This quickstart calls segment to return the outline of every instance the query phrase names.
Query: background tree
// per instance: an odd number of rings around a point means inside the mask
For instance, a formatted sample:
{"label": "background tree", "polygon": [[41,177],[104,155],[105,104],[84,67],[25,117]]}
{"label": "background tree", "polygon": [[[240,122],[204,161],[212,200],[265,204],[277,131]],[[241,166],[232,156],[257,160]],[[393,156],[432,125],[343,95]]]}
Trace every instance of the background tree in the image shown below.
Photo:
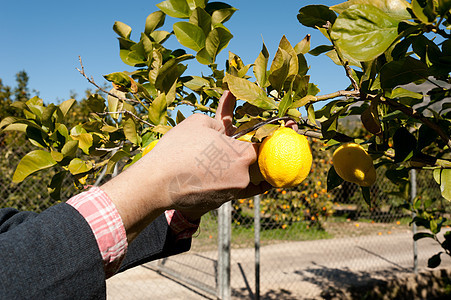
{"label": "background tree", "polygon": [[[417,168],[432,171],[445,199],[451,200],[451,116],[449,103],[451,59],[450,25],[451,21],[451,1],[447,0],[373,0],[352,0],[330,7],[322,5],[308,5],[300,9],[297,17],[300,23],[322,33],[330,42],[310,50],[310,34],[293,46],[284,35],[272,60],[265,44],[254,62],[246,63],[231,51],[223,70],[216,60],[218,53],[226,48],[233,35],[225,25],[237,10],[227,3],[202,0],[166,0],[156,5],[158,9],[147,17],[144,30],[137,41],[131,39],[132,28],[121,22],[116,22],[113,27],[118,36],[121,60],[136,69],[131,72],[118,72],[103,76],[114,86],[107,92],[86,74],[82,63],[79,71],[89,82],[106,93],[90,95],[86,102],[90,112],[85,122],[68,127],[66,120],[76,101],[72,99],[57,105],[46,105],[37,97],[14,105],[23,111],[25,118],[9,117],[2,119],[0,129],[22,131],[37,149],[25,155],[12,178],[17,182],[38,171],[56,167],[60,170],[51,180],[52,195],[58,198],[61,182],[66,175],[81,183],[95,179],[104,168],[110,174],[118,164],[120,170],[140,159],[142,148],[165,133],[185,118],[178,108],[186,104],[196,110],[213,116],[221,93],[228,88],[239,100],[233,120],[239,131],[247,130],[257,123],[275,117],[295,120],[299,126],[299,133],[323,141],[325,150],[334,151],[340,144],[351,142],[361,144],[371,155],[376,168],[386,167],[385,177],[398,185],[400,194],[408,191],[409,171]],[[341,90],[325,95],[309,80],[307,56],[325,54],[344,70],[350,84]],[[434,208],[435,199],[425,202],[418,198],[412,205],[406,203],[406,207],[416,212],[417,216],[413,221],[429,230],[414,237],[432,237],[441,244],[446,254],[450,254],[451,234],[446,234],[442,242],[436,237],[446,222],[445,212]],[[351,116],[358,116],[363,127],[369,132],[370,136],[348,136],[340,131],[340,124]],[[276,123],[262,126],[247,138],[258,143],[281,125]],[[211,75],[185,74],[187,61],[208,65]],[[331,167],[328,173],[327,189],[331,190],[344,182]],[[174,35],[184,49],[167,49],[163,43]],[[370,187],[361,187],[362,195],[369,205],[378,201],[371,199]],[[172,28],[164,29],[166,17],[176,18]],[[432,266],[439,264],[440,253],[430,260]],[[304,106],[308,116],[303,119],[299,110]],[[325,103],[320,109],[315,109],[314,103]]]}

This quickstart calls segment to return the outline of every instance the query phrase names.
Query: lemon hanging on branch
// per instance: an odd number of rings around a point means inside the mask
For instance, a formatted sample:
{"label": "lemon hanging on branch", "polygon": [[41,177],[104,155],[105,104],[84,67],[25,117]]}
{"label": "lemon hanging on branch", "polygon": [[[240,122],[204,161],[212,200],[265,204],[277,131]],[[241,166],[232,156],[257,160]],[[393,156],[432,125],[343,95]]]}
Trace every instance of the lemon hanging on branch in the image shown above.
{"label": "lemon hanging on branch", "polygon": [[270,183],[272,186],[284,188],[297,186],[307,177],[310,171],[312,163],[312,153],[308,141],[306,137],[297,133],[293,129],[282,126],[271,135],[265,138],[259,148],[258,163],[261,173],[266,181]]}
{"label": "lemon hanging on branch", "polygon": [[336,172],[343,180],[357,184],[366,187],[373,185],[376,180],[376,171],[374,167],[372,158],[361,145],[354,143],[349,143],[342,145],[335,150],[333,154],[333,164]]}

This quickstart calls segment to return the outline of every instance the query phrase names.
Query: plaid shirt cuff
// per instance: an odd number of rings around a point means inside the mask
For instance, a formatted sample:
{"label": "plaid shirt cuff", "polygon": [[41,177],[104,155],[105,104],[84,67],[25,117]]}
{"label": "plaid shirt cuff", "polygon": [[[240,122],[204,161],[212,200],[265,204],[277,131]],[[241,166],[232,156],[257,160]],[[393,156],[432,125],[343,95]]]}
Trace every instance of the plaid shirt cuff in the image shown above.
{"label": "plaid shirt cuff", "polygon": [[200,221],[196,223],[189,222],[182,214],[181,212],[174,210],[166,210],[165,214],[167,221],[171,229],[176,236],[176,240],[191,238],[194,233],[198,230]]}
{"label": "plaid shirt cuff", "polygon": [[121,218],[115,206],[106,193],[97,187],[93,187],[88,191],[84,192],[69,199],[67,203],[74,207],[86,219],[94,234],[102,257],[106,278],[113,276],[118,270],[127,250],[128,244],[125,229]]}

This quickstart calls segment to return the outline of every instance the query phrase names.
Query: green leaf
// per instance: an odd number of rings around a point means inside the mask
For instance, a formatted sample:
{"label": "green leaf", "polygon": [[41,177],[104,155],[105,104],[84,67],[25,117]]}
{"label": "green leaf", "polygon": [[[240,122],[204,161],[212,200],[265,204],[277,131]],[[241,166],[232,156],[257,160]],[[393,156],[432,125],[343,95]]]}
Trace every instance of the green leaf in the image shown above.
{"label": "green leaf", "polygon": [[89,109],[93,112],[100,112],[98,113],[104,112],[106,106],[105,104],[105,100],[101,95],[97,94],[91,94],[87,100],[87,104]]}
{"label": "green leaf", "polygon": [[35,172],[49,168],[53,166],[57,163],[52,157],[51,153],[43,150],[34,150],[25,155],[21,160],[18,165],[14,173],[12,181],[18,183],[24,180],[28,176]]}
{"label": "green leaf", "polygon": [[327,176],[327,192],[329,192],[335,188],[341,185],[344,181],[337,173],[334,167],[332,165],[329,169]]}
{"label": "green leaf", "polygon": [[314,56],[317,56],[321,54],[329,51],[334,49],[334,46],[330,45],[320,45],[309,51],[308,53]]}
{"label": "green leaf", "polygon": [[292,92],[291,91],[287,91],[284,96],[281,100],[279,104],[278,111],[279,109],[278,116],[280,117],[284,116],[289,108],[290,108],[293,102],[292,96]]}
{"label": "green leaf", "polygon": [[298,108],[304,106],[309,103],[316,100],[316,97],[312,95],[306,95],[305,97],[301,98],[301,99],[294,102],[290,107],[291,108]]}
{"label": "green leaf", "polygon": [[76,152],[78,148],[79,141],[77,140],[71,140],[67,142],[66,142],[61,150],[61,152],[64,156],[68,156],[71,157],[75,156]]}
{"label": "green leaf", "polygon": [[406,160],[412,157],[413,153],[416,148],[417,142],[416,138],[404,127],[399,127],[401,128],[397,129],[393,136],[393,147],[395,151],[395,162],[401,162]]}
{"label": "green leaf", "polygon": [[206,0],[187,0],[187,2],[191,10],[194,10],[196,8],[205,8],[206,6],[206,2],[209,2]]}
{"label": "green leaf", "polygon": [[434,268],[438,267],[441,263],[441,259],[440,255],[444,252],[440,252],[434,255],[430,258],[428,260],[428,268]]}
{"label": "green leaf", "polygon": [[353,5],[360,4],[366,4],[371,5],[378,8],[388,15],[394,18],[401,20],[407,20],[412,18],[408,10],[410,8],[410,4],[404,0],[376,0],[378,1],[372,0],[348,0],[348,1],[329,7],[334,11],[340,14]]}
{"label": "green leaf", "polygon": [[121,37],[127,39],[129,39],[132,31],[131,27],[128,25],[119,21],[116,21],[113,26],[113,30]]}
{"label": "green leaf", "polygon": [[65,117],[70,109],[71,109],[76,102],[76,100],[74,99],[70,99],[63,102],[59,105],[58,106],[63,115],[63,117]]}
{"label": "green leaf", "polygon": [[136,130],[136,125],[134,119],[131,117],[127,117],[123,123],[123,128],[124,134],[127,140],[128,140],[134,144],[136,145],[138,142],[138,138]]}
{"label": "green leaf", "polygon": [[332,115],[327,119],[325,121],[321,122],[321,131],[324,138],[329,139],[333,138],[336,135],[338,123],[338,119],[342,113],[346,112],[346,108],[342,108]]}
{"label": "green leaf", "polygon": [[211,17],[203,8],[199,7],[197,7],[193,12],[190,17],[189,22],[201,28],[206,36],[208,35],[212,28],[212,22]]}
{"label": "green leaf", "polygon": [[229,42],[232,38],[233,36],[228,30],[223,27],[215,27],[208,35],[205,44],[205,48],[207,52],[213,60],[213,63],[216,59],[216,57],[219,53],[221,51],[225,48],[226,48]]}
{"label": "green leaf", "polygon": [[186,66],[180,64],[180,62],[194,58],[192,55],[186,54],[176,58],[172,58],[169,60],[159,69],[158,74],[155,80],[155,87],[159,90],[168,93],[171,88],[178,78],[183,74],[186,69]]}
{"label": "green leaf", "polygon": [[181,123],[184,119],[185,121],[185,116],[183,114],[180,110],[177,111],[176,122],[177,124]]}
{"label": "green leaf", "polygon": [[438,0],[438,6],[437,11],[440,16],[445,16],[451,9],[451,0]]}
{"label": "green leaf", "polygon": [[436,182],[440,185],[440,189],[443,197],[444,198],[449,201],[451,201],[451,169],[435,169],[433,173],[434,178]]}
{"label": "green leaf", "polygon": [[160,94],[152,103],[149,108],[148,114],[149,120],[149,122],[155,125],[165,125],[167,120],[166,115],[167,117],[167,105],[166,98],[165,94]]}
{"label": "green leaf", "polygon": [[386,177],[395,184],[397,185],[400,183],[405,183],[409,182],[409,170],[406,168],[401,168],[399,169],[388,169],[385,173]]}
{"label": "green leaf", "polygon": [[253,72],[257,82],[260,87],[266,87],[267,83],[267,68],[269,57],[269,53],[267,49],[265,44],[263,43],[262,49],[254,63]]}
{"label": "green leaf", "polygon": [[200,27],[188,22],[178,22],[173,25],[174,32],[176,37],[180,44],[197,52],[201,50],[201,49],[205,47],[206,39],[204,32]]}
{"label": "green leaf", "polygon": [[[108,92],[111,93],[107,96],[108,106],[108,111],[113,113],[109,115],[114,119],[117,120],[119,116],[119,113],[114,113],[120,111],[121,111],[123,107],[123,102],[118,99],[118,97],[124,98],[125,94],[124,92],[117,90],[113,88]],[[112,95],[116,95],[117,97],[112,96]]]}
{"label": "green leaf", "polygon": [[157,44],[161,44],[165,41],[172,35],[170,32],[161,30],[162,31],[155,31],[150,34],[150,36]]}
{"label": "green leaf", "polygon": [[418,132],[418,142],[417,149],[421,151],[424,148],[428,146],[435,141],[438,137],[438,136],[437,132],[429,127],[429,126],[422,124],[419,129]]}
{"label": "green leaf", "polygon": [[416,241],[423,238],[434,238],[434,235],[430,233],[422,232],[421,232],[414,234],[413,238],[415,242]]}
{"label": "green leaf", "polygon": [[[298,55],[288,40],[284,34],[279,44],[279,48],[284,50],[289,54],[291,58],[289,66],[288,76],[293,75],[297,75],[299,71]],[[303,55],[300,56],[303,57]]]}
{"label": "green leaf", "polygon": [[149,14],[146,20],[144,33],[148,35],[149,35],[158,28],[159,28],[164,25],[166,15],[161,11],[156,11],[150,14]]}
{"label": "green leaf", "polygon": [[71,174],[74,175],[80,174],[88,172],[92,169],[93,166],[91,162],[89,161],[84,161],[78,158],[73,158],[69,164],[68,168]]}
{"label": "green leaf", "polygon": [[120,52],[119,50],[120,57],[124,63],[125,63],[132,66],[134,66],[136,62],[128,61],[128,56],[131,51],[130,50],[131,47],[136,44],[136,43],[128,39],[122,38],[118,38],[119,42]]}
{"label": "green leaf", "polygon": [[282,89],[284,83],[289,73],[290,67],[291,55],[287,52],[279,47],[276,53],[270,68],[269,75],[268,79],[274,89],[280,93]]}
{"label": "green leaf", "polygon": [[130,155],[129,153],[123,150],[119,150],[121,151],[117,151],[108,161],[107,165],[106,174],[112,174],[116,165],[119,160],[125,157],[129,157]]}
{"label": "green leaf", "polygon": [[267,96],[265,92],[260,88],[256,85],[245,79],[240,78],[227,74],[226,75],[223,81],[228,83],[228,88],[237,99],[241,99],[253,105],[266,110],[272,110],[277,108],[275,101]]}
{"label": "green leaf", "polygon": [[47,137],[47,135],[42,130],[32,126],[27,126],[26,131],[27,138],[35,145],[43,148],[47,147],[47,144],[45,140],[43,139]]}
{"label": "green leaf", "polygon": [[177,18],[189,18],[190,14],[190,8],[186,0],[167,0],[157,4],[155,5],[166,14],[172,17]]}
{"label": "green leaf", "polygon": [[200,63],[205,65],[209,65],[214,63],[214,60],[210,55],[206,49],[205,47],[198,52],[196,56],[196,60]]}
{"label": "green leaf", "polygon": [[111,73],[103,76],[105,79],[117,85],[125,87],[130,87],[132,82],[130,77],[126,74],[122,72],[114,72],[116,73]]}
{"label": "green leaf", "polygon": [[[303,76],[297,75],[292,82],[292,88],[294,92],[293,99],[293,101],[297,102],[307,95],[308,93],[310,76]],[[301,107],[302,105],[298,106],[296,107]]]}
{"label": "green leaf", "polygon": [[404,58],[405,59],[397,61],[392,61],[384,65],[381,69],[380,73],[380,77],[381,87],[385,89],[389,89],[401,85],[410,83],[418,80],[427,78],[428,74],[428,69],[427,65],[420,61],[411,57]]}
{"label": "green leaf", "polygon": [[297,46],[293,47],[297,54],[304,54],[304,55],[310,51],[310,43],[311,35],[309,34],[307,34],[302,41],[295,45]]}
{"label": "green leaf", "polygon": [[67,171],[63,171],[56,173],[52,178],[50,183],[48,187],[48,191],[52,199],[56,200],[60,200],[61,198],[61,187],[64,179],[68,173]]}
{"label": "green leaf", "polygon": [[79,142],[78,146],[85,154],[89,154],[89,150],[90,148],[93,144],[93,138],[92,134],[86,133],[81,133],[77,135],[72,134],[72,131],[71,133],[71,137]]}
{"label": "green leaf", "polygon": [[311,124],[312,124],[316,125],[316,121],[314,107],[312,104],[309,104],[307,108],[307,111],[308,119],[310,123]]}
{"label": "green leaf", "polygon": [[206,79],[198,76],[189,76],[188,78],[189,80],[185,82],[184,83],[185,86],[190,89],[197,92],[201,91],[204,87],[208,87],[210,86],[210,82]]}
{"label": "green leaf", "polygon": [[386,97],[391,99],[402,98],[407,97],[417,99],[423,99],[423,94],[411,91],[408,90],[400,87],[399,87],[397,88],[396,88],[391,91],[386,91],[385,96]]}
{"label": "green leaf", "polygon": [[436,17],[436,14],[434,10],[434,0],[412,0],[412,10],[416,17],[422,22],[426,24],[432,24]]}
{"label": "green leaf", "polygon": [[279,128],[280,128],[280,126],[275,124],[266,124],[256,130],[254,137],[256,140],[261,141],[266,137],[269,136]]}
{"label": "green leaf", "polygon": [[353,58],[360,61],[369,61],[374,59],[386,51],[398,36],[397,28],[398,29],[399,20],[393,18],[374,6],[368,5],[353,5],[339,15],[332,28],[331,33],[331,37],[335,42],[339,49],[349,55]]}
{"label": "green leaf", "polygon": [[228,8],[226,8],[215,10],[212,14],[211,23],[214,25],[227,22],[237,10],[236,8],[232,7]]}
{"label": "green leaf", "polygon": [[361,186],[361,189],[362,195],[367,205],[371,207],[371,197],[370,188],[368,187]]}
{"label": "green leaf", "polygon": [[330,10],[328,6],[322,5],[307,5],[299,10],[299,14],[297,16],[298,21],[303,25],[309,27],[317,28],[317,27],[321,28],[329,21],[332,25],[337,18],[335,13],[331,10]]}

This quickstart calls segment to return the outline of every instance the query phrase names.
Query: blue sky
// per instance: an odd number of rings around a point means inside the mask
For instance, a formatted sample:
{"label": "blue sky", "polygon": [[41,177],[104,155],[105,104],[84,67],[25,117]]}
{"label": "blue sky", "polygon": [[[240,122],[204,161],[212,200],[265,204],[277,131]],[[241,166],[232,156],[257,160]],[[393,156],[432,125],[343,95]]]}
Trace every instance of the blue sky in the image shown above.
{"label": "blue sky", "polygon": [[[0,77],[6,85],[15,86],[15,74],[24,69],[30,77],[30,89],[39,91],[39,95],[46,103],[67,100],[72,90],[81,97],[86,89],[92,87],[75,69],[79,67],[78,56],[82,57],[86,72],[95,78],[96,82],[102,83],[104,74],[132,69],[120,61],[117,37],[112,28],[115,21],[122,21],[132,27],[132,39],[136,41],[143,30],[147,15],[156,10],[158,1],[74,1],[31,1],[17,0],[3,1],[0,13],[0,31],[2,39],[0,50]],[[296,18],[299,8],[309,4],[322,4],[331,5],[343,2],[334,0],[312,1],[288,0],[279,1],[259,0],[223,0],[239,9],[226,25],[234,36],[227,49],[221,53],[217,61],[222,70],[229,51],[239,55],[246,64],[253,63],[261,49],[263,38],[272,58],[275,53],[281,37],[285,35],[294,47],[308,33],[312,34],[312,48],[328,41],[316,30],[302,26]],[[348,84],[343,69],[335,65],[326,56],[314,57],[307,54],[307,59],[310,66],[311,81],[319,85],[322,94],[333,92],[345,88]],[[193,60],[188,62],[190,72],[210,74],[208,69],[191,65],[197,63]],[[166,48],[176,44],[176,38],[172,36]],[[169,31],[173,29],[165,25],[164,29]],[[167,24],[173,19],[168,17]]]}

